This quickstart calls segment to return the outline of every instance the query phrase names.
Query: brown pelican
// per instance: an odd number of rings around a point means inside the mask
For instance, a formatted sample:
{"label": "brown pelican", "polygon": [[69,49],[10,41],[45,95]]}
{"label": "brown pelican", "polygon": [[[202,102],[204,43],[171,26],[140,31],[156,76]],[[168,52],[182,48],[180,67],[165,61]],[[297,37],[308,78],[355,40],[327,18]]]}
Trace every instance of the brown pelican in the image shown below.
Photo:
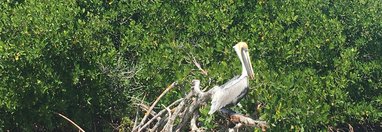
{"label": "brown pelican", "polygon": [[248,77],[253,80],[254,76],[254,75],[249,55],[248,49],[248,45],[244,42],[240,42],[233,47],[235,50],[241,62],[242,68],[242,74],[233,78],[221,86],[217,86],[214,88],[214,92],[212,96],[211,108],[210,109],[209,114],[213,114],[215,111],[219,110],[224,107],[227,107],[235,105],[247,94],[249,85]]}

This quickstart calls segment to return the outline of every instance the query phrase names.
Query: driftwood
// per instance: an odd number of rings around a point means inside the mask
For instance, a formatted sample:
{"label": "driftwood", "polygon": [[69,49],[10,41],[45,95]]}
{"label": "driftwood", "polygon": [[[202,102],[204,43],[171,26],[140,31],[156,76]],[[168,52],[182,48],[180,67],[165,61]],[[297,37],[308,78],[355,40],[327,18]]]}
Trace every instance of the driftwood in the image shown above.
{"label": "driftwood", "polygon": [[[163,109],[158,112],[154,112],[153,109],[162,96],[174,87],[175,87],[176,83],[172,83],[155,101],[150,107],[143,104],[139,106],[145,111],[144,117],[141,120],[139,124],[137,123],[134,125],[133,130],[134,132],[149,131],[162,131],[166,132],[175,131],[192,131],[199,132],[204,130],[198,126],[198,118],[200,117],[199,108],[203,105],[207,104],[211,97],[217,87],[212,88],[206,92],[200,90],[200,80],[192,80],[192,90],[184,97],[175,101],[168,106],[163,106]],[[235,124],[235,127],[230,129],[230,131],[234,131],[244,126],[251,127],[256,127],[261,128],[264,132],[268,127],[267,122],[255,120],[251,118],[237,113],[231,110],[227,109],[221,109],[218,113],[222,115],[230,121]]]}

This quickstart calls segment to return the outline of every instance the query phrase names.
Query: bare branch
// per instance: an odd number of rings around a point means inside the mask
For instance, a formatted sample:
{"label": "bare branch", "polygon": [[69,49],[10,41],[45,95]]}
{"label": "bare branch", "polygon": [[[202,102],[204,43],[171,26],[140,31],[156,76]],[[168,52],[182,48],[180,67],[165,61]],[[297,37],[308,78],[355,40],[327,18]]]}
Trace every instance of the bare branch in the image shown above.
{"label": "bare branch", "polygon": [[[181,123],[178,125],[177,130],[181,130],[190,119],[193,112],[198,110],[200,107],[202,105],[208,101],[211,97],[211,94],[214,90],[214,88],[206,92],[202,92],[200,89],[200,81],[198,80],[193,80],[192,82],[192,86],[193,92],[197,95],[196,97],[198,98],[195,98],[188,108],[188,109],[185,110]],[[192,93],[191,91],[190,93]]]}
{"label": "bare branch", "polygon": [[[161,120],[157,118],[161,117],[160,116],[166,112],[166,110],[169,111],[166,109],[161,110],[158,114],[157,114],[150,120],[143,125],[140,129],[139,131],[140,131],[144,129],[153,121],[155,120],[153,119],[157,119],[159,121]],[[165,108],[170,108],[177,104],[184,99],[178,99],[178,100],[174,102],[167,107]]]}
{"label": "bare branch", "polygon": [[163,118],[162,118],[148,131],[152,132],[156,132],[157,130],[160,126],[162,124],[169,118],[165,117]]}
{"label": "bare branch", "polygon": [[176,116],[177,118],[179,114],[183,109],[188,101],[189,101],[193,94],[191,91],[184,99],[176,108],[175,111],[171,117],[169,117],[168,121],[165,126],[163,130],[166,131],[170,131],[172,130],[172,126],[174,125],[170,125],[174,123]]}
{"label": "bare branch", "polygon": [[[205,92],[200,89],[200,80],[192,80],[192,89],[185,97],[178,100],[174,102],[170,105],[161,110],[157,113],[149,120],[146,122],[149,114],[153,109],[153,108],[163,95],[171,88],[173,84],[168,87],[157,99],[151,106],[151,107],[147,109],[147,106],[142,109],[146,111],[145,117],[141,121],[141,123],[132,131],[144,131],[148,130],[153,131],[165,131],[163,132],[171,131],[175,131],[177,132],[184,131],[185,126],[189,125],[192,131],[198,132],[203,130],[197,126],[197,121],[200,115],[199,110],[201,106],[206,104],[210,99],[216,90],[215,89],[220,87],[215,87]],[[242,126],[257,127],[261,128],[264,132],[268,126],[266,122],[264,121],[255,120],[251,118],[237,113],[231,110],[222,109],[220,113],[224,115],[228,119],[232,122],[236,124],[235,128],[230,130],[238,131]],[[155,124],[151,123],[155,121],[157,122]],[[171,109],[173,105],[175,108]],[[153,128],[149,128],[150,125]]]}
{"label": "bare branch", "polygon": [[59,113],[55,112],[57,114],[63,118],[68,121],[72,124],[80,130],[78,131],[85,132],[81,127],[71,120],[65,116]]}
{"label": "bare branch", "polygon": [[[169,128],[169,131],[172,131],[173,123],[167,123],[165,127],[165,128]],[[170,119],[172,116],[171,111],[167,106],[166,109],[168,112],[168,118]],[[166,132],[168,130],[166,129],[161,130]]]}
{"label": "bare branch", "polygon": [[200,116],[198,111],[195,111],[192,118],[190,122],[191,131],[194,132],[200,132],[202,131],[198,128],[197,124],[197,121],[199,117]]}
{"label": "bare branch", "polygon": [[[147,112],[148,112],[149,108],[150,107],[142,103],[136,105],[140,106],[141,109]],[[154,116],[154,115],[158,114],[156,112],[152,110],[150,113],[150,115]]]}
{"label": "bare branch", "polygon": [[[136,117],[134,122],[133,129],[132,130],[138,129],[137,128],[137,124],[138,126],[137,122],[138,124],[138,117],[139,113],[138,109],[139,111],[139,106],[137,106],[137,108]],[[144,95],[142,99],[143,100],[140,100],[134,97],[131,97],[131,99],[135,99],[133,100],[143,103],[144,98],[145,100],[146,95]]]}
{"label": "bare branch", "polygon": [[138,110],[138,106],[137,108],[136,115],[133,127],[134,130],[137,126],[138,120],[139,111]]}
{"label": "bare branch", "polygon": [[164,95],[171,89],[176,85],[176,82],[174,82],[166,88],[164,92],[160,93],[162,94],[160,95],[159,96],[150,107],[148,111],[147,111],[145,115],[136,129],[132,131],[135,131],[137,128],[140,129],[139,127],[142,126],[148,117],[150,113],[153,109],[155,106]]}
{"label": "bare branch", "polygon": [[221,114],[222,114],[229,118],[230,121],[234,123],[239,123],[246,126],[262,128],[263,132],[264,131],[268,128],[269,128],[268,124],[264,121],[253,120],[252,118],[239,114],[233,111],[228,109],[223,108],[221,109],[220,110]]}
{"label": "bare branch", "polygon": [[208,75],[208,72],[206,70],[202,69],[201,65],[196,61],[195,57],[191,54],[192,58],[193,58],[193,62],[198,69],[200,70],[203,75]]}
{"label": "bare branch", "polygon": [[352,125],[348,124],[349,130],[349,132],[354,132],[354,127],[353,129]]}

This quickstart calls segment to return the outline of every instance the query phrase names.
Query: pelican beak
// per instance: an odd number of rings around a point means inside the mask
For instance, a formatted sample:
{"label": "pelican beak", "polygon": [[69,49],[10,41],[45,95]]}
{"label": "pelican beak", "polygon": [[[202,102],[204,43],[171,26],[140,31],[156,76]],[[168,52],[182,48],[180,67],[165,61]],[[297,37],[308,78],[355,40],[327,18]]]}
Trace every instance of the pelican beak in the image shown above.
{"label": "pelican beak", "polygon": [[251,62],[248,49],[246,48],[242,48],[242,55],[244,64],[248,75],[250,79],[254,79],[254,73]]}

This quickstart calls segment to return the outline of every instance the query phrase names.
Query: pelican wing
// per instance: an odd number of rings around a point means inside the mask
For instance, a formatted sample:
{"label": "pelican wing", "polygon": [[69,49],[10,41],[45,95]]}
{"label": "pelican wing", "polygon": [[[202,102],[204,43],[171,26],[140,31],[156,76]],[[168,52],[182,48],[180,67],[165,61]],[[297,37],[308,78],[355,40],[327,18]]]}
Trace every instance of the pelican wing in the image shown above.
{"label": "pelican wing", "polygon": [[235,76],[231,79],[219,87],[223,88],[222,89],[231,87],[233,85],[237,83],[239,83],[237,82],[241,80],[239,79],[240,77],[241,76],[237,75]]}
{"label": "pelican wing", "polygon": [[212,97],[211,107],[209,113],[209,114],[213,114],[215,111],[220,109],[226,106],[235,104],[247,93],[248,89],[248,83],[247,76],[237,76],[235,77],[223,85],[218,88],[215,92]]}

